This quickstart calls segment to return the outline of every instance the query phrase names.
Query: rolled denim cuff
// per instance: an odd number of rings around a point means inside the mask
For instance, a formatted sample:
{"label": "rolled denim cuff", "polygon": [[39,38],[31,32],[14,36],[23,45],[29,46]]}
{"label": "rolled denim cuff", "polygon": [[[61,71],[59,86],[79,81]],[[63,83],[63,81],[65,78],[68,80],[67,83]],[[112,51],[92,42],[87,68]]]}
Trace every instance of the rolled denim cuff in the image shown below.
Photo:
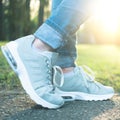
{"label": "rolled denim cuff", "polygon": [[34,36],[42,41],[50,46],[54,49],[56,49],[60,47],[61,47],[61,46],[63,43],[62,37],[60,33],[59,33],[50,26],[48,24],[44,23],[37,29],[37,30],[34,34]]}

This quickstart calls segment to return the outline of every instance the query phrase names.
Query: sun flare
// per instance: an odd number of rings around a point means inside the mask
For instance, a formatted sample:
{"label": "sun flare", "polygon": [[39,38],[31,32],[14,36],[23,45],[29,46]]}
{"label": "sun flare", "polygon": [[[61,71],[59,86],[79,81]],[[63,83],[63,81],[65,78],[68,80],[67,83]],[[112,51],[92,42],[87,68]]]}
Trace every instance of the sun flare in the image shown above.
{"label": "sun flare", "polygon": [[117,31],[119,22],[120,20],[120,0],[101,0],[94,9],[93,12],[94,15],[97,20],[99,20],[99,22],[101,22],[104,27],[105,30],[111,33],[115,33]]}

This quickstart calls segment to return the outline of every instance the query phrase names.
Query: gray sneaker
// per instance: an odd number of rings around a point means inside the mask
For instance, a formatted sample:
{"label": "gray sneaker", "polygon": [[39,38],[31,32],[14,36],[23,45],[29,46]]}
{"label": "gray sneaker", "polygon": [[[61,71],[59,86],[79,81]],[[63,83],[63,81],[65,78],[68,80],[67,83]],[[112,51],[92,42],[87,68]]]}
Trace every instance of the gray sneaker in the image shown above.
{"label": "gray sneaker", "polygon": [[[83,67],[76,67],[73,72],[72,75],[68,76],[64,78],[64,83],[62,87],[58,87],[56,90],[56,93],[59,93],[65,100],[65,101],[82,100],[90,100],[88,101],[96,100],[94,101],[101,100],[105,100],[109,99],[114,95],[114,91],[112,87],[105,86],[98,82],[94,81],[95,78],[91,75],[88,73],[84,71]],[[87,68],[91,73],[91,71],[87,66]]]}
{"label": "gray sneaker", "polygon": [[[54,70],[53,67],[56,57],[56,53],[50,52],[37,52],[32,48],[32,44],[35,38],[33,35],[28,35],[30,36],[23,37],[11,42],[10,42],[4,46],[1,47],[2,51],[8,62],[12,68],[17,74],[20,80],[23,87],[32,100],[36,102],[38,104],[48,108],[57,108],[61,107],[64,103],[64,102],[63,98],[56,93],[54,91],[55,88],[53,84],[55,80],[56,76],[55,74],[60,74],[61,72],[59,69],[59,67],[54,67]],[[60,76],[59,79],[61,79]]]}

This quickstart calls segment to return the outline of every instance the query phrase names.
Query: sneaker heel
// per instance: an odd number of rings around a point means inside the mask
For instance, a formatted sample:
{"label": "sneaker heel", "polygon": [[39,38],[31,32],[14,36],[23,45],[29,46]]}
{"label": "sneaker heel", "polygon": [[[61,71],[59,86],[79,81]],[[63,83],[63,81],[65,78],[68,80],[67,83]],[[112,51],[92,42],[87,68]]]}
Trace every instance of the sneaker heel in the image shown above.
{"label": "sneaker heel", "polygon": [[6,46],[2,46],[1,49],[3,54],[7,60],[9,64],[14,71],[16,74],[17,72],[17,64],[15,60],[9,50]]}

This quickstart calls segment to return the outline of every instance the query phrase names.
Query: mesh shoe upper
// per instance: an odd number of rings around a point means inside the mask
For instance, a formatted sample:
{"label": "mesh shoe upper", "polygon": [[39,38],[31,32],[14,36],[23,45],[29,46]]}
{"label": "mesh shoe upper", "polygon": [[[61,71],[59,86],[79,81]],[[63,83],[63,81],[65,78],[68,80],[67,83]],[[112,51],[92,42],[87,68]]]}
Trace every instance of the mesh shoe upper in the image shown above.
{"label": "mesh shoe upper", "polygon": [[[56,106],[56,108],[61,106],[64,102],[61,96],[60,96],[54,92],[54,85],[52,84],[53,78],[53,66],[57,56],[57,54],[52,52],[37,52],[32,48],[32,44],[35,38],[33,35],[31,35],[24,37],[20,38],[15,41],[9,43],[5,46],[10,50],[12,56],[15,60],[17,65],[16,70],[17,73],[20,79],[23,86],[26,91],[35,102],[42,105],[46,107],[50,107],[50,108],[54,107],[55,104]],[[53,107],[49,106],[49,104],[53,104]],[[45,104],[48,103],[48,105]],[[17,49],[14,49],[15,48]],[[38,102],[39,101],[41,102]]]}
{"label": "mesh shoe upper", "polygon": [[91,94],[102,94],[100,95],[105,94],[114,93],[114,92],[113,88],[106,86],[105,86],[100,83],[96,81],[93,80],[95,79],[94,76],[90,75],[91,74],[86,73],[82,67],[76,67],[74,70],[74,75],[67,77],[63,78],[65,79],[63,86],[59,89],[66,91],[74,91],[85,92]]}

